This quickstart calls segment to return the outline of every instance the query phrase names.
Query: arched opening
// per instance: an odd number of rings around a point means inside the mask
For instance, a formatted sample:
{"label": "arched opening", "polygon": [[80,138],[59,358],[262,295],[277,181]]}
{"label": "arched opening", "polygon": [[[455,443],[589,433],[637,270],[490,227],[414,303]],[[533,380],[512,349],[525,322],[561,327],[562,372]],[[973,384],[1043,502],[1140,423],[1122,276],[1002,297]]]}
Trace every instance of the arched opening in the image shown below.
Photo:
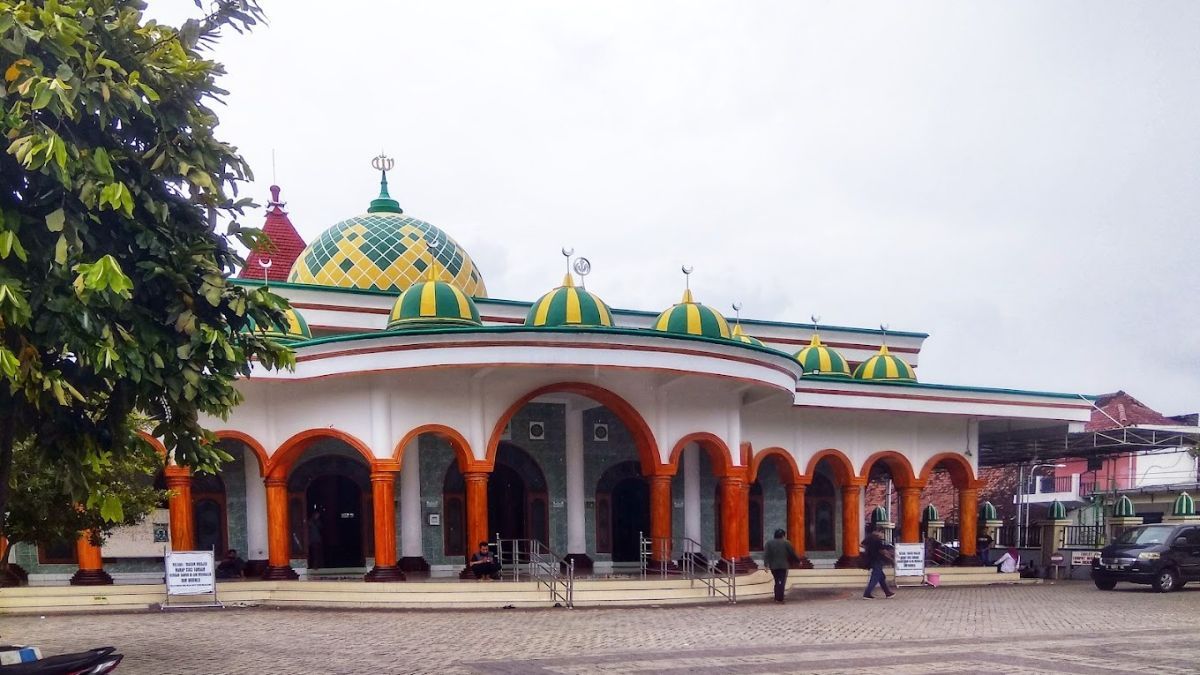
{"label": "arched opening", "polygon": [[627,461],[615,465],[606,470],[598,482],[596,492],[596,540],[597,552],[611,554],[614,563],[639,561],[640,556],[640,536],[649,536],[650,524],[649,486],[641,473],[639,462]]}
{"label": "arched opening", "polygon": [[791,525],[788,520],[788,487],[801,481],[793,459],[781,449],[773,449],[769,452],[760,453],[752,460],[750,473],[751,481],[749,511],[750,545],[751,551],[762,551],[766,540],[778,528],[783,528],[792,538]]}
{"label": "arched opening", "polygon": [[227,514],[227,502],[225,485],[220,476],[211,474],[193,474],[191,487],[192,497],[195,544],[197,550],[214,550],[219,559],[228,547]]}
{"label": "arched opening", "polygon": [[368,467],[355,456],[352,450],[337,445],[336,440],[327,447],[328,452],[301,462],[288,477],[288,490],[291,555],[295,558],[305,558],[309,570],[356,568],[365,567],[366,557],[373,555],[373,511]]}
{"label": "arched opening", "polygon": [[[498,450],[488,481],[488,538],[498,535],[502,539],[536,539],[549,546],[548,496],[545,477],[538,463],[525,451],[514,443],[502,442]],[[451,463],[447,469],[443,484],[443,500],[447,523],[444,533],[444,548],[446,555],[463,555],[479,542],[466,542],[465,485],[458,463]]]}
{"label": "arched opening", "polygon": [[921,470],[920,479],[924,486],[921,496],[922,506],[931,504],[935,506],[944,522],[940,532],[926,532],[926,536],[961,554],[960,564],[976,564],[975,556],[977,549],[976,492],[973,468],[960,453],[941,453],[929,459]]}
{"label": "arched opening", "polygon": [[312,480],[305,492],[308,545],[308,560],[311,568],[352,568],[365,566],[363,542],[364,534],[362,526],[364,511],[363,491],[353,480],[341,475],[323,475]]}
{"label": "arched opening", "polygon": [[834,484],[827,472],[820,471],[812,476],[812,481],[805,493],[805,521],[807,550],[812,551],[820,551],[831,552],[835,551],[837,538],[836,525],[836,494]]}

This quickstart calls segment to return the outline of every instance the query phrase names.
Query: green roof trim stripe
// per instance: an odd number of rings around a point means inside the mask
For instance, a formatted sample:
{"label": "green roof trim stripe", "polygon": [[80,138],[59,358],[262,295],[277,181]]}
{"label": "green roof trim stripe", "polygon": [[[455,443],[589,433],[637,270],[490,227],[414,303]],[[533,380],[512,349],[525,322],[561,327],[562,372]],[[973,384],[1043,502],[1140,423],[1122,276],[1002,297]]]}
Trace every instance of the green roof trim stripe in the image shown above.
{"label": "green roof trim stripe", "polygon": [[[378,290],[367,290],[319,285],[271,281],[270,286],[301,290],[324,291],[354,295],[395,297],[398,293]],[[816,330],[818,326],[811,323],[797,323],[778,321],[748,319],[742,318],[742,325],[773,326],[797,329]],[[873,335],[885,335],[884,331],[857,327],[839,326],[823,323],[818,327],[823,331],[846,332]],[[504,299],[489,297],[487,298],[475,298],[477,304],[484,306],[489,304],[506,305],[528,309],[535,302]],[[658,316],[660,312],[615,308],[610,310],[615,314],[653,318]],[[886,336],[918,338],[924,339],[929,337],[929,333],[893,330],[886,331]],[[243,286],[261,287],[263,282],[253,279],[229,278],[229,282]]]}

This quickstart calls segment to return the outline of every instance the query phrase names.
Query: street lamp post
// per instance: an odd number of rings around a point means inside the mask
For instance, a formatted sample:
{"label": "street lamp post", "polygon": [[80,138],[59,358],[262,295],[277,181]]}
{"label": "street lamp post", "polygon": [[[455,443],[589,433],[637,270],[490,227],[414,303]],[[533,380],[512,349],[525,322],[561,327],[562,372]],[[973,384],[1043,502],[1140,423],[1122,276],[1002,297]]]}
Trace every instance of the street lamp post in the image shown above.
{"label": "street lamp post", "polygon": [[[1027,542],[1027,531],[1029,524],[1029,513],[1028,502],[1024,498],[1024,483],[1027,475],[1031,482],[1035,472],[1041,468],[1066,468],[1065,464],[1038,463],[1033,465],[1026,475],[1022,470],[1019,475],[1019,501],[1025,504],[1018,503],[1018,531],[1017,544],[1018,548],[1023,548]],[[1024,512],[1024,519],[1022,524],[1022,509]],[[1023,469],[1024,465],[1019,468]]]}

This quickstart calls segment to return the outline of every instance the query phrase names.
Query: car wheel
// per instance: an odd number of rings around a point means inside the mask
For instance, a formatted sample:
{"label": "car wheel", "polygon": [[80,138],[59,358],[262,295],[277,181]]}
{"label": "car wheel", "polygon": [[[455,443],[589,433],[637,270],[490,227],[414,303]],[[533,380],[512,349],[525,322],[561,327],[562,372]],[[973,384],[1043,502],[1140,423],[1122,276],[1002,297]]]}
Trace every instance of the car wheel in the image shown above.
{"label": "car wheel", "polygon": [[1101,590],[1108,591],[1112,591],[1115,587],[1117,582],[1109,580],[1095,580],[1094,582],[1096,587]]}
{"label": "car wheel", "polygon": [[1155,591],[1164,593],[1176,590],[1179,581],[1177,572],[1170,568],[1165,568],[1157,573],[1151,585]]}

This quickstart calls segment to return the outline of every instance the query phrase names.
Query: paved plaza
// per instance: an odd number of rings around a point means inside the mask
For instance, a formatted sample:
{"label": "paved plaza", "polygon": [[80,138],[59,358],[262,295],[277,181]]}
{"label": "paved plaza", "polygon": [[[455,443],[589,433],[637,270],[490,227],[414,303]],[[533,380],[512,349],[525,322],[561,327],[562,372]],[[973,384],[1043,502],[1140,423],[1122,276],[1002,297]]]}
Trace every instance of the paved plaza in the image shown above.
{"label": "paved plaza", "polygon": [[894,600],[864,601],[848,590],[795,593],[784,607],[760,600],[732,605],[622,609],[423,611],[338,611],[256,608],[143,613],[0,618],[2,641],[36,644],[47,654],[111,644],[127,655],[121,673],[588,673],[680,671],[690,673],[1130,673],[1196,673],[1200,663],[1200,587],[1162,596],[1133,586],[1113,592],[1098,592],[1089,583],[1070,582],[1051,585],[903,590]]}

